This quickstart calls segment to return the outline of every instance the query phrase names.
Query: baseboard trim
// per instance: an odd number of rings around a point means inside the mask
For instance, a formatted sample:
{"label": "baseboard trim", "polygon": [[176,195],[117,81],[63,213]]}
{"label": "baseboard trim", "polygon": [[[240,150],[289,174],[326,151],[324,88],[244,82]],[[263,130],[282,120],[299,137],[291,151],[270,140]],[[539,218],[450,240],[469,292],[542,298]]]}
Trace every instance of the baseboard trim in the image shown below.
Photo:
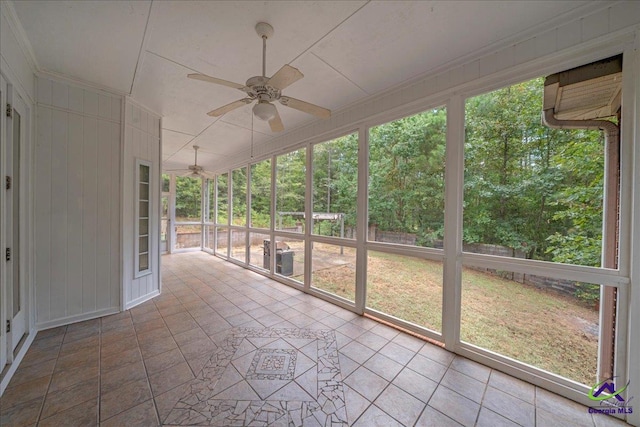
{"label": "baseboard trim", "polygon": [[126,310],[130,309],[147,301],[161,294],[159,290],[154,291],[129,302],[125,303],[125,310]]}
{"label": "baseboard trim", "polygon": [[97,318],[112,314],[120,313],[120,307],[112,307],[110,308],[104,309],[87,313],[83,313],[78,315],[70,316],[36,324],[36,329],[40,331],[66,325]]}

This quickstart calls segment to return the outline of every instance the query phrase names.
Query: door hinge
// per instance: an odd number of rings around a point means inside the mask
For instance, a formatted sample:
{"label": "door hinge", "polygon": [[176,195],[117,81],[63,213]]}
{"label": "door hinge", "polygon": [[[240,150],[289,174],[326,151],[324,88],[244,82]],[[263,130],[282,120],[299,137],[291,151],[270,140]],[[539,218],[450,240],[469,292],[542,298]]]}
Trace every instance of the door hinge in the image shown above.
{"label": "door hinge", "polygon": [[5,181],[5,187],[8,191],[11,187],[11,178],[10,176],[6,176]]}
{"label": "door hinge", "polygon": [[10,261],[11,259],[11,248],[6,248],[5,255],[6,261]]}
{"label": "door hinge", "polygon": [[13,110],[11,104],[7,103],[6,106],[6,116],[10,118],[12,117],[12,112]]}
{"label": "door hinge", "polygon": [[10,333],[11,331],[11,321],[9,318],[6,322],[6,333]]}

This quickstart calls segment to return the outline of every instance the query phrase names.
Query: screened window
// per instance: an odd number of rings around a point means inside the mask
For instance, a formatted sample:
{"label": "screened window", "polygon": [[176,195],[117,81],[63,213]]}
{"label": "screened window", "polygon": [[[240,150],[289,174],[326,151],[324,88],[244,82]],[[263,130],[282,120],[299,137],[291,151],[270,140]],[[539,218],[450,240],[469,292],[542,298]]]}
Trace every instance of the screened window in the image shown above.
{"label": "screened window", "polygon": [[268,159],[261,162],[251,165],[251,184],[250,188],[251,194],[251,210],[250,227],[266,229],[270,227],[271,217],[271,160]]}
{"label": "screened window", "polygon": [[246,199],[247,183],[246,168],[240,168],[232,171],[232,206],[233,214],[232,225],[241,226],[246,225],[246,215],[247,211],[246,206]]}
{"label": "screened window", "polygon": [[306,150],[303,148],[277,157],[276,166],[276,229],[279,230],[302,233],[304,229],[305,195]]}
{"label": "screened window", "polygon": [[466,251],[596,267],[601,266],[604,182],[604,139],[601,131],[552,129],[541,124],[540,116],[542,109],[543,79],[539,78],[468,99],[465,106],[465,161],[463,237]]}
{"label": "screened window", "polygon": [[436,108],[425,112],[371,128],[369,134],[369,240],[380,242],[437,248],[441,248],[444,229],[444,186],[446,127],[446,108]]}
{"label": "screened window", "polygon": [[228,173],[225,173],[217,176],[217,209],[216,224],[227,224],[228,222],[228,179]]}
{"label": "screened window", "polygon": [[357,204],[358,146],[358,135],[355,133],[313,146],[313,234],[354,239],[355,235],[357,212]]}

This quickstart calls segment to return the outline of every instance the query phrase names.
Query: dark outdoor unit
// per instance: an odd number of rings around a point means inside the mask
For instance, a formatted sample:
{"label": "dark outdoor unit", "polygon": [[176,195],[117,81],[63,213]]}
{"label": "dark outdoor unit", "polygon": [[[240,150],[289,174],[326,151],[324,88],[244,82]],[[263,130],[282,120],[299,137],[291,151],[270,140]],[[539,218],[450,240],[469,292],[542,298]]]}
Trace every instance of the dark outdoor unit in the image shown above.
{"label": "dark outdoor unit", "polygon": [[[291,276],[293,273],[293,261],[294,251],[290,250],[289,246],[283,242],[277,242],[276,251],[276,263],[275,272],[284,276]],[[270,240],[263,240],[263,268],[269,270],[270,266]]]}

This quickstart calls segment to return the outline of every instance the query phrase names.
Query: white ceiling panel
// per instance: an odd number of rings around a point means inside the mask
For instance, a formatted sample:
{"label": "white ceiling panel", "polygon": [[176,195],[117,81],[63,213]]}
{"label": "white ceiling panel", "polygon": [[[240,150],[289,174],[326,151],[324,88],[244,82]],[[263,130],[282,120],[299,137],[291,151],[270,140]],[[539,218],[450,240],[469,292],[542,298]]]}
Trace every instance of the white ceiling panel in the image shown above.
{"label": "white ceiling panel", "polygon": [[137,61],[142,43],[151,1],[140,0],[126,3],[115,1],[16,1],[13,4],[19,19],[27,34],[38,63],[42,70],[61,74],[129,93],[131,89]]}
{"label": "white ceiling panel", "polygon": [[250,148],[251,136],[251,130],[218,120],[214,125],[210,127],[194,140],[193,143],[201,147],[203,151],[214,154],[230,155],[236,152]]}
{"label": "white ceiling panel", "polygon": [[315,55],[311,53],[308,53],[303,55],[292,64],[306,76],[283,91],[285,95],[300,99],[309,102],[334,110],[354,102],[368,95],[366,92]]}
{"label": "white ceiling panel", "polygon": [[136,81],[132,96],[144,105],[163,116],[163,128],[190,134],[196,135],[217,120],[205,114],[217,107],[243,97],[244,93],[233,89],[187,78],[189,70],[180,65],[147,52],[140,68],[140,76]]}
{"label": "white ceiling panel", "polygon": [[542,2],[538,1],[444,1],[431,2],[423,1],[395,1],[391,2],[371,2],[310,50],[369,93],[376,93],[452,61],[498,41],[512,36],[534,25],[538,25],[562,13],[579,6],[585,2],[569,1]]}
{"label": "white ceiling panel", "polygon": [[166,129],[162,129],[162,150],[163,158],[166,159],[171,157],[178,151],[187,145],[194,137],[190,135],[173,131]]}
{"label": "white ceiling panel", "polygon": [[[285,89],[284,95],[300,99],[335,111],[413,78],[444,67],[454,61],[466,60],[482,51],[508,41],[525,31],[545,26],[558,17],[574,19],[602,6],[602,2],[574,1],[202,1],[49,1],[11,1],[42,70],[87,81],[130,94],[136,101],[162,115],[163,155],[166,167],[186,167],[193,162],[193,144],[203,147],[198,161],[208,168],[225,167],[237,154],[250,148],[252,132],[255,147],[283,134],[271,132],[268,123],[256,119],[252,122],[251,105],[243,106],[219,118],[208,117],[207,112],[244,97],[244,92],[218,85],[189,79],[185,75],[195,71],[243,84],[251,77],[261,74],[262,43],[255,31],[255,23],[269,22],[276,30],[267,45],[267,77],[287,63],[299,68],[305,77]],[[286,133],[319,119],[277,103]]]}
{"label": "white ceiling panel", "polygon": [[151,14],[149,37],[146,49],[209,75],[244,84],[248,78],[261,74],[262,60],[262,41],[255,31],[255,24],[261,21],[269,22],[275,29],[274,34],[267,42],[267,75],[272,75],[283,65],[293,60],[365,3],[361,1],[252,1],[190,2],[187,8],[184,2],[161,1],[155,3]]}

